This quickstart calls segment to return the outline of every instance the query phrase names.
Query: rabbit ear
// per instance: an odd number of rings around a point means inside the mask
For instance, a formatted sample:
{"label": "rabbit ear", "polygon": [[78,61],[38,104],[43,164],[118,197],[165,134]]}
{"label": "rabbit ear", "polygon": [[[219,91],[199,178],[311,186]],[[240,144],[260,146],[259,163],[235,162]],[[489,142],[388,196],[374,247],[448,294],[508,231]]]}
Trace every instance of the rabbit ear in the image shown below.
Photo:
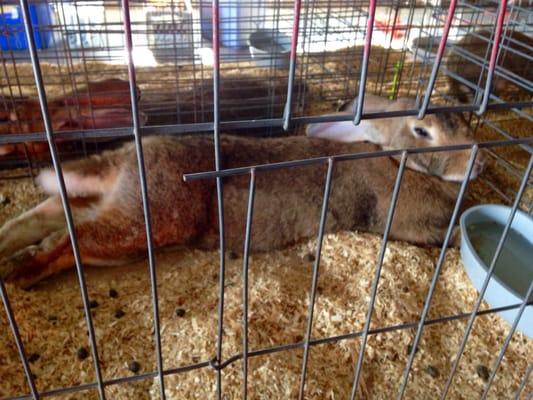
{"label": "rabbit ear", "polygon": [[107,108],[97,109],[83,108],[79,120],[80,124],[86,129],[106,129],[124,127],[130,127],[132,124],[132,113],[130,109],[126,108]]}
{"label": "rabbit ear", "polygon": [[348,121],[330,122],[313,124],[309,124],[306,129],[306,133],[308,137],[322,138],[342,142],[358,142],[370,140],[370,136],[368,130],[368,122],[363,121],[358,125],[354,125],[352,121]]}

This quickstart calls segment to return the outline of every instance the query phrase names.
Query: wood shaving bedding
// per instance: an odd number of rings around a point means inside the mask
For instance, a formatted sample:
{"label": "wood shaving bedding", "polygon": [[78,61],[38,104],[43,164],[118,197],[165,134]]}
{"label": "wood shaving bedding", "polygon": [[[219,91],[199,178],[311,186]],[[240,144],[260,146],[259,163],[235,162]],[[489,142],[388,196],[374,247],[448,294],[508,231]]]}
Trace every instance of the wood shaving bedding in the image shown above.
{"label": "wood shaving bedding", "polygon": [[[31,364],[40,391],[95,381],[92,357],[80,360],[78,353],[81,347],[89,349],[80,293],[74,272],[68,272],[48,281],[29,291],[7,287],[27,353],[35,358]],[[218,271],[218,253],[190,249],[159,251],[157,258],[161,335],[164,366],[170,368],[211,360],[216,354]],[[127,266],[86,269],[89,296],[98,303],[92,311],[103,377],[109,379],[134,375],[127,366],[134,360],[140,364],[140,373],[156,370],[155,364],[150,287],[146,262],[142,261]],[[291,248],[267,254],[253,254],[250,259],[249,292],[249,350],[301,342],[305,332],[312,264],[315,240]],[[318,286],[312,338],[346,334],[363,328],[381,238],[376,234],[344,232],[325,236]],[[400,242],[390,242],[386,252],[371,329],[416,321],[423,305],[439,250],[434,248],[421,248]],[[405,399],[435,399],[443,386],[465,326],[464,319],[426,327],[414,364]],[[369,336],[360,388],[361,397],[367,399],[389,399],[395,396],[415,330],[411,328]],[[342,399],[349,396],[360,339],[349,339],[311,347],[306,384],[306,399]],[[478,398],[483,388],[483,368],[491,368],[510,326],[495,314],[477,319],[449,396],[454,399]],[[293,398],[297,395],[302,358],[302,348],[249,358],[249,398],[262,399]],[[430,310],[429,319],[470,311],[477,295],[463,269],[457,249],[450,249]],[[242,260],[228,256],[226,275],[223,359],[242,351]],[[533,355],[533,341],[516,332],[489,395],[491,399],[509,398],[517,387]],[[24,394],[28,391],[13,340],[2,310],[0,319],[0,397]],[[209,367],[164,378],[168,399],[213,398],[215,372]],[[156,378],[125,384],[108,386],[105,391],[112,399],[159,399],[159,386]],[[242,389],[241,360],[222,370],[224,396],[228,399],[240,397]],[[40,195],[27,180],[7,181],[22,186],[25,194],[34,192],[25,206],[33,205]],[[60,396],[65,399],[98,398],[95,390]],[[4,219],[18,212],[14,209],[3,214]],[[533,389],[530,381],[522,398]]]}

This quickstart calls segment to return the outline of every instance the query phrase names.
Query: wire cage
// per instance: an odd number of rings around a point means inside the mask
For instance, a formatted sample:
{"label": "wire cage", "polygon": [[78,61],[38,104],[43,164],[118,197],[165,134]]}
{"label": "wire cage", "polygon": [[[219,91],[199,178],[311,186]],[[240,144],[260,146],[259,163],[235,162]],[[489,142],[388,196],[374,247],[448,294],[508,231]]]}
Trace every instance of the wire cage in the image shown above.
{"label": "wire cage", "polygon": [[[8,399],[67,398],[506,398],[532,398],[532,341],[516,330],[521,317],[531,307],[532,281],[522,302],[493,308],[482,301],[517,210],[533,215],[532,101],[533,7],[527,0],[434,1],[250,0],[179,1],[175,0],[10,0],[0,3],[1,42],[0,183],[3,223],[44,198],[32,181],[41,168],[52,166],[59,178],[59,192],[74,253],[77,279],[69,275],[27,292],[0,280],[0,293],[5,312],[0,318],[0,397]],[[63,178],[63,162],[116,147],[134,138],[147,240],[148,271],[119,269],[109,276],[85,267],[77,245],[76,224]],[[216,181],[220,248],[219,254],[184,249],[179,259],[154,251],[151,212],[141,137],[152,135],[206,134],[215,138],[213,171],[195,171],[183,176],[184,181]],[[226,169],[219,144],[220,134],[269,137],[302,135],[304,124],[353,120],[355,124],[379,118],[420,117],[447,112],[462,114],[469,122],[477,143],[417,148],[396,148],[367,153],[327,155]],[[388,240],[408,159],[419,154],[470,150],[467,169],[458,189],[442,247],[426,249]],[[316,166],[324,169],[323,194],[314,240],[274,254],[250,254],[252,223],[257,198],[256,177],[270,171],[296,170]],[[345,163],[364,163],[391,156],[400,161],[383,230],[377,234],[347,233],[328,235],[326,226],[335,166]],[[457,249],[448,249],[462,206],[485,202],[505,204],[512,208],[480,293],[467,284]],[[224,180],[237,176],[250,178],[242,256],[227,251],[224,244]],[[391,99],[415,97],[415,109],[364,111],[365,93]],[[486,154],[485,171],[475,180],[468,179],[480,153]],[[497,313],[515,311],[513,326],[505,325]],[[332,115],[356,97],[349,113]]]}

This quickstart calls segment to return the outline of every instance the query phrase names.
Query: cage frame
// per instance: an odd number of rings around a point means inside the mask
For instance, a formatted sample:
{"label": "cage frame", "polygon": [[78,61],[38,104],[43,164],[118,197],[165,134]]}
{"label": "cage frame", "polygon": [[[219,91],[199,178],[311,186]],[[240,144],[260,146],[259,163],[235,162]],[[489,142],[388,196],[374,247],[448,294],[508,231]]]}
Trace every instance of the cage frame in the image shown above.
{"label": "cage frame", "polygon": [[[369,335],[405,329],[416,328],[416,334],[398,391],[397,399],[403,399],[409,380],[410,372],[424,328],[429,325],[462,319],[467,320],[467,325],[445,386],[442,390],[440,398],[445,399],[451,386],[473,325],[478,316],[517,308],[518,313],[493,366],[481,398],[486,398],[503,357],[525,308],[533,304],[529,299],[533,291],[533,281],[523,302],[509,306],[480,310],[482,300],[524,192],[528,184],[533,166],[533,137],[518,139],[512,137],[475,144],[452,145],[428,148],[385,150],[369,153],[348,154],[227,169],[221,164],[220,135],[221,127],[236,128],[251,126],[282,126],[286,129],[295,124],[352,120],[355,125],[366,119],[413,115],[420,119],[430,113],[471,111],[481,115],[490,109],[520,109],[533,106],[533,102],[491,103],[491,83],[495,74],[499,43],[502,37],[507,0],[500,0],[485,87],[475,103],[467,106],[430,107],[431,96],[442,59],[457,0],[451,0],[446,18],[445,29],[422,102],[417,109],[391,112],[363,113],[366,76],[371,46],[376,0],[369,0],[369,10],[358,100],[351,116],[292,117],[292,102],[297,54],[296,50],[302,1],[295,0],[287,100],[283,117],[256,121],[242,121],[224,122],[220,120],[220,29],[219,0],[212,0],[214,58],[213,67],[214,119],[212,123],[198,123],[187,125],[140,127],[136,92],[136,72],[132,54],[132,33],[129,12],[129,0],[121,0],[133,120],[132,128],[69,132],[56,134],[52,128],[29,9],[29,0],[20,0],[25,30],[45,131],[41,133],[0,136],[0,145],[44,140],[48,143],[76,263],[76,268],[96,377],[95,382],[41,392],[37,390],[23,343],[4,283],[0,279],[0,294],[25,374],[30,393],[9,399],[37,399],[56,395],[96,389],[100,399],[106,399],[105,387],[150,378],[158,379],[161,399],[165,399],[165,377],[201,368],[211,368],[216,374],[216,398],[222,398],[222,369],[239,360],[243,359],[243,399],[248,397],[248,358],[299,348],[304,349],[298,399],[304,399],[308,354],[310,346],[359,338],[361,342],[353,379],[351,399],[355,399],[364,362],[366,340]],[[137,156],[147,240],[147,250],[155,335],[156,370],[132,376],[103,380],[101,372],[82,260],[80,256],[60,159],[55,142],[62,137],[74,139],[88,137],[133,137]],[[176,368],[164,368],[161,348],[155,256],[153,247],[149,203],[143,154],[142,137],[150,133],[173,134],[213,130],[215,157],[215,167],[213,171],[185,174],[183,179],[187,182],[203,179],[216,179],[220,244],[219,294],[216,354],[212,359]],[[316,257],[313,266],[305,337],[300,342],[253,350],[248,350],[248,273],[256,175],[264,171],[289,168],[298,168],[307,165],[327,165],[317,239]],[[386,224],[383,234],[363,330],[347,334],[322,338],[312,338],[311,334],[321,255],[333,171],[336,163],[370,158],[400,156],[401,160],[390,202]],[[390,229],[407,160],[410,154],[470,150],[470,159],[462,182],[420,318],[416,321],[371,330],[370,324]],[[479,150],[520,145],[531,154],[513,201],[510,213],[475,305],[470,312],[428,319],[428,313],[452,233]],[[243,337],[242,352],[224,359],[222,352],[223,330],[225,261],[223,189],[223,178],[236,175],[249,175],[249,186],[243,264]],[[525,387],[533,367],[531,362],[515,394],[516,399]]]}

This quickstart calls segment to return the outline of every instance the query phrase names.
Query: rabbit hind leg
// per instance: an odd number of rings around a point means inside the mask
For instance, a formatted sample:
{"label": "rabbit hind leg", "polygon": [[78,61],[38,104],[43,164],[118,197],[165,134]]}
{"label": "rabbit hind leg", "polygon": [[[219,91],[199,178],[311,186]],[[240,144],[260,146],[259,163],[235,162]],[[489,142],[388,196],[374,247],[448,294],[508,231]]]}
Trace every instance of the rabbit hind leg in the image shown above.
{"label": "rabbit hind leg", "polygon": [[[5,223],[0,229],[0,259],[10,256],[22,248],[38,243],[52,233],[59,230],[66,228],[64,210],[59,196],[52,196],[35,207]],[[85,219],[89,218],[90,214],[95,212],[93,208],[98,199],[94,197],[88,198],[71,198],[69,201],[75,223],[81,222]]]}
{"label": "rabbit hind leg", "polygon": [[[0,279],[11,282],[20,287],[27,288],[50,276],[65,270],[72,268],[76,265],[69,234],[66,228],[52,233],[43,239],[40,243],[27,246],[10,256],[0,260]],[[82,265],[115,265],[122,264],[132,259],[138,252],[140,245],[127,239],[126,233],[123,229],[118,230],[111,226],[104,224],[100,221],[91,221],[80,224],[76,229],[76,237]],[[111,241],[105,240],[112,237],[116,239]]]}

